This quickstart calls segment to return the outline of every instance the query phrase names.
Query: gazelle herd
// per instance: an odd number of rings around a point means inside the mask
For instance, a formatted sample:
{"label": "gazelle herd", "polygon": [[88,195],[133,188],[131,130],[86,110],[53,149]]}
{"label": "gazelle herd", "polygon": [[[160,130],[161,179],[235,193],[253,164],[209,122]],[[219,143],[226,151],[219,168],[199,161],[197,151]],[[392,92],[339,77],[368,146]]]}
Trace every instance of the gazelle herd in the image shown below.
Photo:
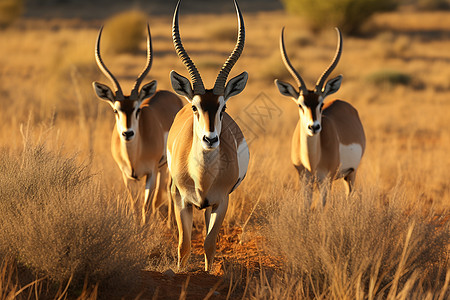
{"label": "gazelle herd", "polygon": [[[108,69],[101,58],[100,51],[101,28],[98,35],[95,51],[97,65],[113,85],[114,91],[104,84],[93,82],[94,90],[98,97],[110,104],[115,114],[116,124],[112,134],[111,150],[130,195],[133,210],[139,221],[145,223],[150,204],[154,215],[162,202],[161,192],[168,186],[167,199],[169,221],[173,204],[178,231],[178,268],[183,269],[186,265],[190,252],[193,221],[193,207],[204,211],[206,234],[204,244],[205,270],[210,271],[215,256],[216,240],[227,210],[229,196],[240,184],[246,175],[250,154],[244,135],[238,125],[226,111],[226,104],[230,98],[242,92],[246,85],[248,77],[247,71],[227,81],[229,73],[243,52],[245,39],[244,19],[238,5],[234,0],[238,23],[238,34],[235,48],[220,70],[212,89],[206,89],[199,72],[182,44],[179,29],[179,0],[173,16],[172,35],[176,53],[188,70],[190,80],[174,71],[169,72],[173,90],[189,102],[184,106],[176,95],[167,91],[156,91],[156,80],[139,87],[152,66],[152,45],[149,26],[147,29],[147,64],[137,79],[129,96],[124,95],[118,81]],[[282,60],[296,82],[298,90],[290,84],[275,79],[276,85],[282,95],[292,98],[298,106],[299,118],[292,140],[291,149],[292,161],[300,176],[306,178],[306,207],[311,207],[313,186],[319,185],[322,198],[322,205],[326,204],[327,191],[332,181],[344,177],[348,194],[352,191],[357,169],[365,149],[365,135],[357,110],[345,101],[335,100],[324,103],[326,97],[338,91],[342,81],[342,75],[326,81],[337,65],[342,53],[342,35],[337,28],[338,44],[335,56],[330,65],[320,77],[313,90],[307,89],[304,81],[292,65],[284,47],[284,27],[281,32],[280,47]],[[135,187],[142,177],[145,181],[145,192],[143,198]]]}

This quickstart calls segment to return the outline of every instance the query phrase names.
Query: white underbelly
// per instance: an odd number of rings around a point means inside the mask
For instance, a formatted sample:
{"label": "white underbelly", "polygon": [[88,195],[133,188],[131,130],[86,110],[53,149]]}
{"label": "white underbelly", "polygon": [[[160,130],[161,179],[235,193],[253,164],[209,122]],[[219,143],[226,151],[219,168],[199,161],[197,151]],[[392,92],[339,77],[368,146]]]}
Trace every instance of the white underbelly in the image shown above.
{"label": "white underbelly", "polygon": [[359,144],[354,143],[352,144],[346,145],[340,144],[339,146],[340,162],[339,175],[343,176],[346,173],[351,169],[356,170],[359,165],[362,155],[362,146]]}

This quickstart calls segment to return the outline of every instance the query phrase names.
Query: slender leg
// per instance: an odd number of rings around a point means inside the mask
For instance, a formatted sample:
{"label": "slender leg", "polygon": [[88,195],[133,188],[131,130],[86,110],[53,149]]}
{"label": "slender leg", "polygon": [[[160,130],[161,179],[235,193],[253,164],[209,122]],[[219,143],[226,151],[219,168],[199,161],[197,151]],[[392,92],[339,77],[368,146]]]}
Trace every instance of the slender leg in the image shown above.
{"label": "slender leg", "polygon": [[178,271],[185,267],[188,259],[190,255],[193,214],[192,205],[184,205],[183,201],[179,193],[176,188],[173,182],[171,191],[172,193],[172,197],[174,200],[175,215],[178,229],[179,236],[178,251]]}
{"label": "slender leg", "polygon": [[306,184],[303,186],[304,196],[304,205],[306,209],[310,209],[312,204],[313,198],[314,178],[310,172],[306,170],[303,166],[296,166],[296,168],[299,174],[300,178],[300,182],[304,182]]}
{"label": "slender leg", "polygon": [[[155,190],[156,184],[157,174],[156,172],[152,172],[152,174],[147,175],[146,179],[145,192],[144,200],[143,204],[141,208],[141,216],[142,224],[145,224],[147,211],[148,211],[148,206],[151,204],[153,209],[152,199],[156,189]],[[152,214],[154,213],[153,211]]]}
{"label": "slender leg", "polygon": [[344,178],[346,185],[345,183],[346,189],[346,193],[347,197],[349,197],[353,190],[354,185],[356,176],[356,171],[357,170],[353,171]]}
{"label": "slender leg", "polygon": [[319,187],[322,204],[322,207],[325,207],[327,199],[328,192],[331,188],[332,184],[332,182],[330,178],[326,178],[320,181],[319,182]]}
{"label": "slender leg", "polygon": [[211,217],[212,207],[207,207],[205,210],[205,215],[204,213],[205,221],[206,234],[208,233],[210,229],[209,228],[211,223],[210,222]]}
{"label": "slender leg", "polygon": [[[152,202],[152,213],[155,214],[158,212],[160,207],[164,204],[165,200],[170,199],[170,184],[169,186],[171,180],[170,176],[168,172],[167,164],[159,168],[158,176],[156,182],[155,193]],[[170,201],[166,203],[169,205]]]}
{"label": "slender leg", "polygon": [[171,188],[173,180],[172,180],[171,176],[168,176],[167,185],[166,184],[167,192],[167,201],[168,209],[167,222],[167,226],[168,228],[172,228],[172,220],[174,213],[174,198],[172,197]]}
{"label": "slender leg", "polygon": [[220,203],[218,206],[212,208],[211,211],[208,229],[207,232],[204,243],[205,257],[205,271],[210,272],[213,262],[216,250],[216,242],[218,234],[226,213],[228,205],[228,194]]}
{"label": "slender leg", "polygon": [[135,220],[139,220],[139,208],[138,210],[139,204],[139,200],[141,195],[139,193],[139,185],[137,181],[129,178],[124,174],[121,175],[123,175],[123,179],[126,187],[129,199],[130,211],[138,218]]}

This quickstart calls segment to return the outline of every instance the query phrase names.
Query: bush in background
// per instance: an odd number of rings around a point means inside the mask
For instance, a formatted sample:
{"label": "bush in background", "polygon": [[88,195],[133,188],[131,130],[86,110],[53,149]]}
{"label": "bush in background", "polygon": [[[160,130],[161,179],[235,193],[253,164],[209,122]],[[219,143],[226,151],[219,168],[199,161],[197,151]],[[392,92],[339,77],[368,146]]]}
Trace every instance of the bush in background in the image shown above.
{"label": "bush in background", "polygon": [[23,12],[24,8],[24,5],[23,0],[0,0],[0,29],[5,28],[12,24],[16,19],[20,17]]}
{"label": "bush in background", "polygon": [[369,19],[375,13],[394,9],[397,5],[397,1],[393,0],[329,0],[325,1],[307,0],[283,0],[283,4],[288,12],[297,14],[305,18],[314,30],[318,30],[332,26],[338,26],[344,33],[351,34],[356,34],[360,32],[361,28]]}
{"label": "bush in background", "polygon": [[145,30],[147,22],[147,17],[144,13],[134,10],[124,12],[116,15],[106,21],[104,32],[102,38],[103,47],[104,51],[110,51],[114,53],[134,53],[138,52],[143,41],[146,32]]}
{"label": "bush in background", "polygon": [[380,86],[384,86],[409,85],[412,81],[412,76],[406,73],[400,71],[388,69],[384,69],[372,73],[367,76],[367,81],[375,85]]}
{"label": "bush in background", "polygon": [[421,10],[449,10],[450,8],[450,1],[448,0],[417,0],[417,8]]}

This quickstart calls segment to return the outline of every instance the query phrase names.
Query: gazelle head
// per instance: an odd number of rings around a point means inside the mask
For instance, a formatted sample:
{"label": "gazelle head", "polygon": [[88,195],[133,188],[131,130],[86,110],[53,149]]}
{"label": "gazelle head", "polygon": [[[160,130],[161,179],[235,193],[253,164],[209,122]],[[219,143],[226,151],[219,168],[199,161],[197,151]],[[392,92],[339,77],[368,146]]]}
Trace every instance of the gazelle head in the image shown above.
{"label": "gazelle head", "polygon": [[238,24],[239,28],[237,41],[233,51],[223,66],[217,78],[213,89],[205,89],[201,76],[196,67],[184,48],[181,41],[178,22],[178,11],[181,0],[179,0],[174,14],[172,30],[173,34],[173,41],[177,54],[187,68],[191,78],[192,84],[188,79],[174,71],[171,71],[170,76],[173,89],[180,95],[185,97],[192,106],[192,112],[194,116],[194,138],[198,138],[204,150],[212,150],[217,148],[220,143],[220,135],[222,127],[222,120],[226,107],[226,103],[230,97],[237,95],[244,89],[248,78],[247,72],[244,72],[230,80],[226,83],[229,73],[243,51],[245,35],[244,21],[236,0],[234,2],[238,18]]}
{"label": "gazelle head", "polygon": [[275,82],[281,94],[292,98],[297,104],[299,108],[300,118],[303,128],[308,135],[312,136],[320,132],[322,128],[321,122],[322,116],[322,110],[325,98],[339,90],[342,80],[342,74],[330,80],[324,85],[327,78],[332,72],[338,64],[342,51],[342,35],[339,29],[336,28],[338,35],[338,44],[335,56],[328,68],[323,72],[316,84],[314,90],[308,90],[302,78],[294,68],[290,62],[285,49],[284,40],[284,27],[281,32],[280,43],[280,48],[281,54],[284,64],[295,80],[298,86],[298,92],[291,84],[280,81],[276,78]]}
{"label": "gazelle head", "polygon": [[136,80],[129,97],[124,95],[118,81],[108,69],[101,58],[100,51],[100,42],[103,26],[99,31],[95,50],[95,54],[97,65],[103,73],[112,83],[115,91],[113,92],[107,85],[97,82],[93,82],[94,91],[100,99],[108,102],[111,106],[115,114],[116,122],[116,129],[121,139],[126,142],[132,141],[137,134],[138,130],[139,118],[141,109],[140,108],[142,101],[150,97],[155,93],[157,84],[155,80],[148,83],[139,89],[143,80],[150,70],[152,63],[152,46],[149,26],[147,24],[147,62],[145,68]]}

